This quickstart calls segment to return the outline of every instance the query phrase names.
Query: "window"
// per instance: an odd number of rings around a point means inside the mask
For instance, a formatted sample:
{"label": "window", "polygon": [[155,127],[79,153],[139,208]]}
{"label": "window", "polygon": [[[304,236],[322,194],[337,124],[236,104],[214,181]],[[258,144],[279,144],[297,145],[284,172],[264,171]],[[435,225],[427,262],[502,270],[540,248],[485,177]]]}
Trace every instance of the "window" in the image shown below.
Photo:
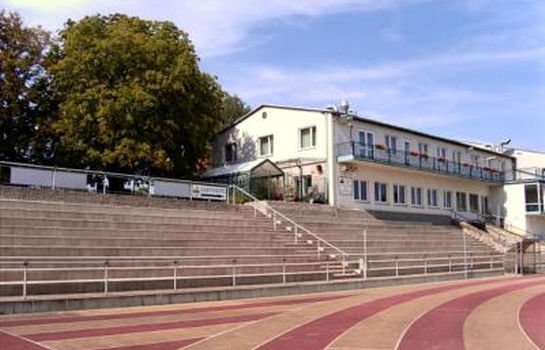
{"label": "window", "polygon": [[313,147],[317,146],[316,145],[316,128],[314,125],[313,127],[309,127],[301,129],[300,130],[299,141],[299,145],[300,149],[305,149]]}
{"label": "window", "polygon": [[237,144],[235,143],[229,143],[225,145],[225,162],[229,163],[234,162],[236,162],[237,158]]}
{"label": "window", "polygon": [[447,151],[446,148],[442,147],[438,147],[437,150],[437,158],[442,159],[446,159],[447,155]]}
{"label": "window", "polygon": [[355,180],[353,182],[353,188],[354,200],[364,201],[368,201],[367,190],[367,181]]}
{"label": "window", "polygon": [[267,135],[269,136],[260,137],[259,140],[259,156],[269,156],[273,154],[273,135]]}
{"label": "window", "polygon": [[475,167],[478,167],[480,163],[480,157],[477,155],[472,155],[471,158],[472,165]]}
{"label": "window", "polygon": [[488,196],[481,196],[481,214],[485,215],[489,213],[488,198]]}
{"label": "window", "polygon": [[417,187],[411,187],[411,204],[414,206],[422,206],[422,189]]}
{"label": "window", "polygon": [[397,137],[389,135],[386,135],[385,138],[385,143],[387,148],[391,155],[392,153],[394,156],[397,152]]}
{"label": "window", "polygon": [[451,209],[452,207],[452,193],[453,192],[447,191],[444,192],[443,201],[443,207],[447,209]]}
{"label": "window", "polygon": [[419,143],[418,146],[418,148],[420,155],[428,155],[428,145],[424,143]]}
{"label": "window", "polygon": [[454,151],[453,149],[452,154],[452,161],[454,164],[454,172],[456,173],[460,173],[461,171],[461,152],[459,151]]}
{"label": "window", "polygon": [[403,185],[399,185],[395,184],[394,186],[393,184],[393,198],[394,204],[406,204],[406,187]]}
{"label": "window", "polygon": [[358,156],[368,158],[374,158],[374,134],[370,132],[364,131],[359,131],[358,136]]}
{"label": "window", "polygon": [[404,143],[404,157],[405,163],[406,165],[410,165],[410,160],[411,160],[410,156],[411,150],[411,142],[408,140],[404,140],[403,145]]}
{"label": "window", "polygon": [[387,203],[388,200],[387,195],[387,185],[384,183],[375,182],[375,202],[383,203]]}
{"label": "window", "polygon": [[460,192],[456,192],[456,210],[459,211],[467,211],[467,197],[466,193]]}
{"label": "window", "polygon": [[438,207],[437,192],[437,190],[435,189],[428,189],[427,192],[428,206],[433,207]]}
{"label": "window", "polygon": [[470,194],[469,197],[469,204],[470,212],[477,213],[479,212],[479,195],[475,194]]}

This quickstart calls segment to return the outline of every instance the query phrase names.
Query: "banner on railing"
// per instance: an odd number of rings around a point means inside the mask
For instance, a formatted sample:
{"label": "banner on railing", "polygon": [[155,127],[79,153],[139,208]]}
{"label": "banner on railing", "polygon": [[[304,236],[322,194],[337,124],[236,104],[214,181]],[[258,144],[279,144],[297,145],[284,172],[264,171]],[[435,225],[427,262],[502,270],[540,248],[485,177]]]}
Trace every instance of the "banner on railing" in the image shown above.
{"label": "banner on railing", "polygon": [[206,185],[196,184],[192,184],[192,198],[201,199],[227,200],[227,188],[223,186]]}

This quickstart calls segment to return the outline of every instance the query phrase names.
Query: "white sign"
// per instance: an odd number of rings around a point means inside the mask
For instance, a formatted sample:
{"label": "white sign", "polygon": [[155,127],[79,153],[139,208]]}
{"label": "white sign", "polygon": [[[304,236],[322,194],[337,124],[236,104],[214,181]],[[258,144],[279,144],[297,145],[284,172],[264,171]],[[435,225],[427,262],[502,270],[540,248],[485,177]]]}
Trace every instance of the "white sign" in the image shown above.
{"label": "white sign", "polygon": [[339,185],[340,195],[345,196],[350,196],[352,195],[353,187],[353,183],[351,178],[343,176],[342,176],[340,177],[339,178]]}
{"label": "white sign", "polygon": [[222,186],[204,185],[192,184],[192,198],[201,199],[210,199],[221,200],[225,201],[227,198],[227,188]]}

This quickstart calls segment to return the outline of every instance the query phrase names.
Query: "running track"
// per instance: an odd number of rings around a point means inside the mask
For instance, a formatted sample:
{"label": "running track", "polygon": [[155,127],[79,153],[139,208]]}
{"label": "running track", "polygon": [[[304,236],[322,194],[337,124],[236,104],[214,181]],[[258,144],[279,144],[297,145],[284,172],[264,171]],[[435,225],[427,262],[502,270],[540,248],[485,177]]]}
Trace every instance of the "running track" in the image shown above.
{"label": "running track", "polygon": [[499,277],[475,280],[382,288],[344,292],[273,298],[206,303],[11,316],[0,316],[0,350],[41,350],[45,349],[66,350],[135,350],[212,349],[329,350],[380,349],[419,350],[430,349],[545,349],[545,276]]}

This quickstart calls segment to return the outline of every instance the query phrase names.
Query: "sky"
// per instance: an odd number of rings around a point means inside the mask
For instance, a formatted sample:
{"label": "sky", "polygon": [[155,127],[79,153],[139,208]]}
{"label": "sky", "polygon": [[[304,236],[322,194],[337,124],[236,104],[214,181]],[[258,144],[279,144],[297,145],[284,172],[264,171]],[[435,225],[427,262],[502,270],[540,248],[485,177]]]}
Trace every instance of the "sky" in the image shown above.
{"label": "sky", "polygon": [[455,139],[497,144],[508,137],[515,147],[545,151],[545,0],[228,0],[0,0],[0,8],[19,12],[28,25],[39,25],[56,32],[68,18],[77,20],[85,15],[123,13],[149,19],[171,21],[188,33],[200,57],[202,69],[216,76],[226,90],[239,96],[253,107],[263,104],[280,104],[322,108],[346,99],[359,115]]}

